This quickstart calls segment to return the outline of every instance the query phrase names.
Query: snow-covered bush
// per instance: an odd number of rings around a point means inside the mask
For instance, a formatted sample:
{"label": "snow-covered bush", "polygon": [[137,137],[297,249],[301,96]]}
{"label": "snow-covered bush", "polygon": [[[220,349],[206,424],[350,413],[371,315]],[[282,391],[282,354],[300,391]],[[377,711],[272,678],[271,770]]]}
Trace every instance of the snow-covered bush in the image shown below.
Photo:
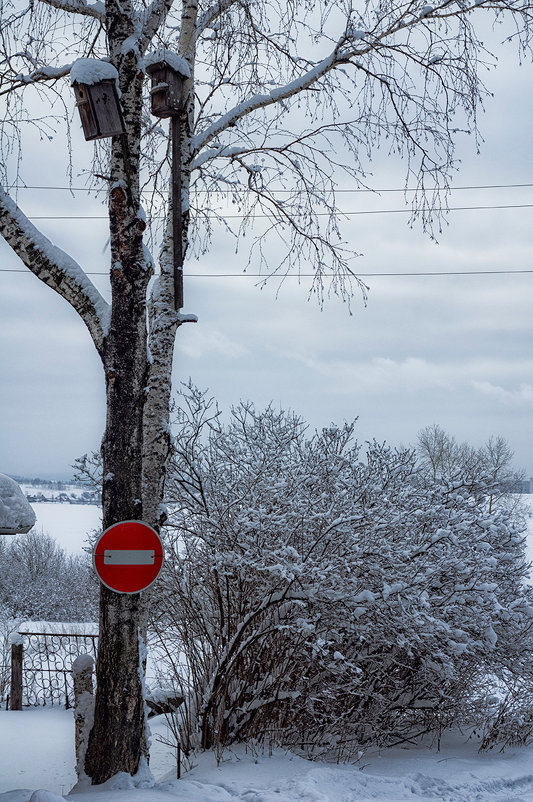
{"label": "snow-covered bush", "polygon": [[8,616],[15,619],[29,618],[56,621],[75,621],[94,620],[97,615],[97,582],[88,556],[68,555],[49,534],[34,529],[26,534],[7,539],[0,537],[0,558],[2,565],[2,572],[0,576],[0,609],[4,608]]}
{"label": "snow-covered bush", "polygon": [[474,480],[429,482],[417,469],[415,454],[372,442],[362,451],[349,424],[309,434],[299,417],[269,408],[259,414],[251,404],[239,404],[227,425],[222,425],[215,407],[197,389],[189,388],[179,415],[172,471],[166,484],[171,517],[169,556],[153,618],[170,674],[186,698],[182,720],[182,747],[209,747],[238,740],[266,739],[311,753],[348,758],[366,743],[389,744],[469,720],[479,722],[490,688],[487,676],[497,679],[512,669],[513,657],[524,652],[532,621],[533,603],[525,586],[524,536],[507,511],[487,512],[486,498],[491,488]]}
{"label": "snow-covered bush", "polygon": [[[10,677],[11,637],[17,633],[21,621],[25,619],[44,620],[51,622],[64,622],[97,620],[98,584],[88,555],[68,555],[50,535],[32,529],[29,533],[10,538],[0,538],[0,562],[2,566],[0,577],[0,702],[9,691]],[[31,672],[25,675],[27,699],[31,688],[35,687]],[[64,656],[57,659],[64,661]]]}

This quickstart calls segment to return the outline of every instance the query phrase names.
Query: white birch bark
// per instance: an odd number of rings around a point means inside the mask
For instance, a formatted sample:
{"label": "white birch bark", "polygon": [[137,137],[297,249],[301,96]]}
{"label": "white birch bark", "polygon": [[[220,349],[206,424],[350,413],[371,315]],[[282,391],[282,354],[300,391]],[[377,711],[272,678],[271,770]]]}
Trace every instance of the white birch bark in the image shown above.
{"label": "white birch bark", "polygon": [[[165,513],[161,506],[163,496],[167,462],[170,454],[170,440],[169,417],[173,355],[177,328],[184,322],[194,322],[196,317],[179,314],[174,309],[173,254],[172,227],[169,220],[160,259],[160,275],[155,280],[149,304],[149,360],[144,419],[143,452],[143,507],[148,519],[158,526],[164,521]],[[181,201],[182,229],[182,253],[187,253],[191,149],[191,137],[194,115],[194,68],[196,41],[196,22],[198,7],[196,0],[186,0],[183,5],[178,55],[182,56],[189,66],[191,76],[185,79],[183,88],[184,106],[181,117],[182,142],[181,155],[182,196]]]}

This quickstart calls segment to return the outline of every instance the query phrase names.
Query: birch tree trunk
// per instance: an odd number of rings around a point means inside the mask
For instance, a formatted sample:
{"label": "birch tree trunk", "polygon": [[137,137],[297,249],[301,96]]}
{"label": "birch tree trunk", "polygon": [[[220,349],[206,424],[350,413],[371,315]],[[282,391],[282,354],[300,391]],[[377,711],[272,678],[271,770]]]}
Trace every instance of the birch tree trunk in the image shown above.
{"label": "birch tree trunk", "polygon": [[[107,391],[107,424],[102,446],[103,468],[103,529],[121,520],[141,520],[158,530],[165,517],[162,507],[165,473],[170,451],[169,415],[173,353],[177,327],[188,318],[174,311],[173,248],[169,224],[160,259],[161,272],[147,311],[146,300],[151,270],[145,259],[142,238],[145,225],[140,209],[139,161],[141,136],[142,76],[134,52],[123,45],[134,33],[128,8],[122,4],[122,15],[110,4],[117,19],[110,27],[110,52],[118,71],[127,134],[113,140],[111,166],[110,225],[112,305],[111,326],[102,351]],[[142,594],[121,595],[102,586],[100,602],[100,634],[96,676],[95,723],[89,739],[85,768],[93,783],[101,783],[120,770],[136,775],[143,759],[148,759],[143,690],[145,659],[144,650],[145,600]],[[194,106],[193,80],[197,9],[195,0],[183,3],[180,52],[188,63],[191,76],[185,84],[182,117],[183,142],[181,152],[183,183],[181,205],[183,241],[182,248],[184,255],[187,247],[190,146]]]}
{"label": "birch tree trunk", "polygon": [[[110,231],[112,308],[109,332],[104,342],[103,359],[106,387],[107,417],[102,449],[104,478],[103,489],[103,529],[123,520],[143,520],[154,527],[158,522],[144,514],[142,499],[143,453],[143,423],[147,378],[147,335],[146,302],[147,285],[151,274],[144,257],[143,240],[144,223],[140,214],[139,161],[141,135],[142,77],[132,53],[122,54],[123,42],[134,33],[131,10],[127,2],[107,7],[110,55],[118,70],[126,132],[123,136],[114,138],[112,144],[109,211]],[[102,585],[100,600],[99,648],[96,669],[95,717],[86,756],[85,771],[94,783],[102,783],[120,770],[136,775],[142,758],[148,756],[144,715],[142,634],[143,620],[143,603],[141,594],[119,594]]]}

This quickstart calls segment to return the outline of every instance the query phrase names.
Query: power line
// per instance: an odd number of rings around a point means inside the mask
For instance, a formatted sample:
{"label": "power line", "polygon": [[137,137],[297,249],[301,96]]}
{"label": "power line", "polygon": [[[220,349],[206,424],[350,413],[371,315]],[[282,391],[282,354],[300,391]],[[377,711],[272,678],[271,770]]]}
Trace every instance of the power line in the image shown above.
{"label": "power line", "polygon": [[[366,278],[377,277],[427,277],[460,276],[508,275],[533,274],[533,269],[513,269],[509,270],[489,270],[467,271],[420,271],[398,272],[355,272],[354,276]],[[240,272],[242,273],[187,273],[185,278],[260,278],[264,279],[271,278],[296,278],[315,277],[315,273],[273,274],[269,275],[257,273]],[[34,275],[30,270],[16,268],[0,268],[0,272],[11,273],[21,273],[29,275]],[[109,272],[101,272],[87,271],[84,275],[99,276],[108,276]]]}
{"label": "power line", "polygon": [[[487,210],[520,209],[533,208],[533,204],[514,204],[438,207],[425,209],[425,213],[446,213],[456,211]],[[78,216],[70,215],[29,215],[28,220],[108,220],[108,215],[82,215]],[[338,210],[337,214],[346,216],[415,213],[415,209],[405,208],[407,209],[363,210],[344,211]],[[238,214],[227,214],[221,210],[219,215],[225,219],[260,219],[275,219],[274,214],[252,214],[248,215]],[[314,216],[329,217],[330,212],[317,212]],[[218,215],[208,214],[202,217],[209,219],[218,219]],[[164,219],[164,215],[155,215],[151,219]],[[294,217],[308,216],[301,214]]]}
{"label": "power line", "polygon": [[[108,192],[107,188],[98,188],[90,189],[86,187],[47,186],[43,185],[35,186],[16,184],[6,188],[9,190],[51,190],[75,192]],[[515,183],[511,184],[470,185],[450,187],[450,191],[469,190],[504,189],[521,188],[529,188],[533,187],[533,183]],[[418,188],[408,187],[403,187],[399,188],[389,188],[371,189],[369,188],[335,189],[335,194],[344,193],[370,193],[375,194],[384,193],[407,192],[416,192]],[[275,191],[278,194],[297,194],[305,192],[304,190],[297,191],[280,189]],[[215,192],[231,194],[236,190],[231,189],[221,189],[212,191]],[[197,190],[198,193],[207,193],[209,190]],[[152,190],[143,190],[144,193],[150,193]]]}

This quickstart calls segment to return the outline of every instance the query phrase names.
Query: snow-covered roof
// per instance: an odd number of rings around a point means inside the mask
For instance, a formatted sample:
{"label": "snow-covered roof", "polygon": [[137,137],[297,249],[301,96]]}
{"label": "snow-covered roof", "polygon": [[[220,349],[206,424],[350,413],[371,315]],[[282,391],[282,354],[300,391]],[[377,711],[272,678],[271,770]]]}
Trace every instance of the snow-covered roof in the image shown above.
{"label": "snow-covered roof", "polygon": [[0,534],[11,534],[24,533],[29,531],[35,523],[36,517],[34,512],[21,489],[15,481],[4,474],[0,474]]}
{"label": "snow-covered roof", "polygon": [[113,80],[118,81],[118,73],[116,69],[113,65],[106,61],[96,59],[80,58],[73,62],[70,71],[70,76],[71,86],[75,83],[89,85],[93,85],[103,80]]}
{"label": "snow-covered roof", "polygon": [[164,48],[159,48],[157,50],[147,54],[144,58],[145,67],[164,61],[173,69],[181,75],[189,78],[191,74],[189,65],[184,57]]}

